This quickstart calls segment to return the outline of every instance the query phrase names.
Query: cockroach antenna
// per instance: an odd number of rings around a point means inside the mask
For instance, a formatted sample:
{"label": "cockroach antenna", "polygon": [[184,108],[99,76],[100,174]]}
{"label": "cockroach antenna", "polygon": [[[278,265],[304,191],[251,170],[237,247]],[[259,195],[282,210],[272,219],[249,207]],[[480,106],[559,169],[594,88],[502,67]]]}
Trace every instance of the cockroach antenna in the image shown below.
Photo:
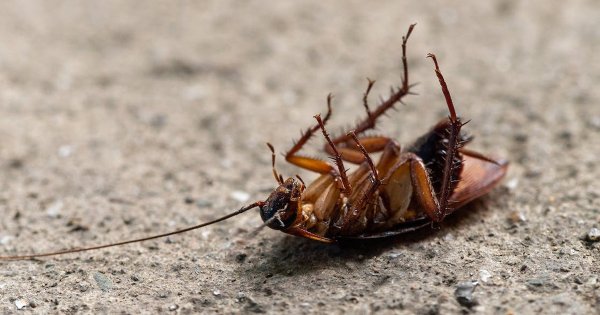
{"label": "cockroach antenna", "polygon": [[22,260],[67,254],[101,249],[146,241],[183,233],[205,227],[228,219],[243,213],[256,207],[261,207],[266,203],[263,201],[257,201],[236,211],[214,220],[187,228],[181,229],[166,233],[135,239],[113,243],[86,247],[76,248],[44,253],[7,256],[0,256],[0,260]]}

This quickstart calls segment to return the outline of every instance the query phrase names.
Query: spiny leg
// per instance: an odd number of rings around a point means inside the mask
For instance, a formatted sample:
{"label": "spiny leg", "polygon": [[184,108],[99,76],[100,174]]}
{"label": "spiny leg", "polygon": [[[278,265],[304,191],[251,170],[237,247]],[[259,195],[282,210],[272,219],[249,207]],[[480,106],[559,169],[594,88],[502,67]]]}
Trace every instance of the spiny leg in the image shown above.
{"label": "spiny leg", "polygon": [[376,183],[379,183],[380,181],[377,170],[373,162],[364,146],[361,144],[354,131],[350,131],[349,134],[355,142],[356,144],[370,168],[373,178]]}
{"label": "spiny leg", "polygon": [[[406,46],[408,39],[412,32],[416,24],[411,24],[405,36],[402,37],[402,59],[404,75],[402,81],[402,87],[395,89],[392,88],[392,92],[389,98],[381,103],[374,111],[370,110],[366,101],[367,96],[371,89],[374,82],[370,80],[367,89],[363,98],[363,104],[367,112],[367,116],[365,119],[358,123],[354,130],[355,134],[359,135],[375,127],[377,119],[382,116],[385,112],[391,108],[405,96],[411,93],[410,89],[413,85],[409,85],[408,76],[408,67],[406,53]],[[335,144],[348,143],[351,139],[349,135],[345,134],[332,139]]]}
{"label": "spiny leg", "polygon": [[[366,162],[357,171],[352,174],[352,178],[358,179],[357,183],[364,183],[357,186],[348,204],[348,210],[340,212],[340,217],[335,220],[340,233],[343,235],[355,235],[355,233],[362,231],[366,228],[365,222],[371,222],[378,208],[377,206],[370,206],[374,204],[376,194],[386,182],[388,174],[394,165],[396,165],[400,157],[400,147],[396,142],[391,139],[381,139],[388,141],[376,166],[372,162],[368,162],[367,158],[369,149],[361,145],[362,139],[355,138],[360,142],[355,142],[356,150]],[[378,174],[385,174],[385,178],[381,181]],[[362,175],[354,176],[362,169]],[[370,174],[377,174],[377,177],[370,176]],[[349,137],[353,138],[352,133]],[[367,182],[363,182],[366,178]],[[364,147],[361,150],[360,146]]]}
{"label": "spiny leg", "polygon": [[449,122],[446,130],[447,134],[444,142],[446,154],[444,159],[443,174],[441,184],[441,188],[438,196],[440,213],[435,217],[441,220],[446,214],[450,197],[452,194],[452,178],[457,166],[454,158],[459,157],[459,153],[462,143],[460,136],[461,127],[464,125],[459,117],[457,117],[455,109],[447,85],[441,72],[435,55],[430,53],[426,56],[434,61],[436,77],[438,77],[446,102],[449,112]]}
{"label": "spiny leg", "polygon": [[[370,137],[362,137],[358,139],[360,143],[368,153],[373,153],[383,151],[388,143],[393,140],[387,137],[379,136],[372,136]],[[365,157],[357,147],[352,147],[347,144],[344,146],[336,145],[336,147],[343,160],[352,163],[356,164],[360,164],[365,161]],[[335,154],[332,150],[330,145],[325,145],[325,151],[330,154]]]}
{"label": "spiny leg", "polygon": [[364,94],[363,95],[363,105],[367,114],[367,117],[370,119],[372,115],[372,113],[370,110],[368,102],[368,97],[371,90],[375,82],[375,80],[370,80],[372,79],[367,78],[368,84],[367,88]]}
{"label": "spiny leg", "polygon": [[370,169],[371,173],[371,178],[372,182],[365,194],[360,197],[354,205],[356,207],[360,209],[365,208],[367,204],[372,198],[375,193],[379,188],[383,182],[379,179],[378,171],[368,153],[364,146],[360,143],[355,133],[352,130],[349,134],[355,142],[360,151],[363,155]]}
{"label": "spiny leg", "polygon": [[[366,222],[371,222],[374,215],[374,208],[369,206],[382,183],[379,177],[377,168],[375,166],[366,149],[360,142],[354,131],[351,131],[347,134],[353,139],[358,150],[363,156],[369,168],[369,180],[371,181],[364,186],[360,185],[358,189],[352,197],[348,204],[349,209],[342,218],[341,224],[339,224],[342,234],[351,234],[357,231],[362,230],[367,227],[368,223]],[[365,219],[360,219],[363,215]]]}
{"label": "spiny leg", "polygon": [[334,153],[332,157],[338,169],[341,180],[342,185],[341,190],[346,196],[350,196],[352,192],[352,188],[348,179],[345,166],[344,165],[340,155],[325,128],[324,123],[319,115],[314,116],[318,123],[320,127],[325,138],[331,147]]}
{"label": "spiny leg", "polygon": [[[297,154],[320,127],[318,123],[316,125],[309,128],[301,136],[301,137],[285,155],[286,160],[290,163],[305,169],[323,174],[331,173],[334,170],[332,166],[326,162],[318,159],[301,156]],[[332,97],[330,93],[327,98],[327,113],[323,119],[323,124],[326,124],[330,118],[332,113],[331,105]]]}

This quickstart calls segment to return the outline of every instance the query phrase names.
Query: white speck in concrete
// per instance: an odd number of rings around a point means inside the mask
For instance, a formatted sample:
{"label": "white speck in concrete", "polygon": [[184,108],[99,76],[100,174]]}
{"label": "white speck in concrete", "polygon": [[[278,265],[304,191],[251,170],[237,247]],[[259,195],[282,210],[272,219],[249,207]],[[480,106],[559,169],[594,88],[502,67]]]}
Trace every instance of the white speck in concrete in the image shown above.
{"label": "white speck in concrete", "polygon": [[516,189],[517,188],[519,183],[519,179],[517,178],[513,178],[506,182],[505,187],[512,191]]}
{"label": "white speck in concrete", "polygon": [[73,153],[74,149],[73,146],[67,145],[63,145],[59,147],[58,151],[58,155],[63,158],[69,157]]}
{"label": "white speck in concrete", "polygon": [[444,235],[443,240],[446,241],[451,241],[455,239],[454,235],[451,233],[446,233],[448,234]]}
{"label": "white speck in concrete", "polygon": [[5,245],[11,242],[12,239],[14,239],[14,237],[10,235],[5,235],[0,237],[0,245]]}
{"label": "white speck in concrete", "polygon": [[484,269],[481,269],[479,275],[479,279],[484,283],[486,283],[491,279],[492,275],[490,272]]}
{"label": "white speck in concrete", "polygon": [[250,196],[247,192],[241,191],[233,191],[230,195],[232,198],[239,202],[245,202],[249,200]]}
{"label": "white speck in concrete", "polygon": [[27,304],[27,302],[26,301],[22,299],[19,299],[14,301],[15,305],[19,311],[20,310],[23,309]]}
{"label": "white speck in concrete", "polygon": [[61,211],[63,207],[63,202],[59,200],[51,204],[46,210],[47,215],[50,217],[55,218],[59,216]]}

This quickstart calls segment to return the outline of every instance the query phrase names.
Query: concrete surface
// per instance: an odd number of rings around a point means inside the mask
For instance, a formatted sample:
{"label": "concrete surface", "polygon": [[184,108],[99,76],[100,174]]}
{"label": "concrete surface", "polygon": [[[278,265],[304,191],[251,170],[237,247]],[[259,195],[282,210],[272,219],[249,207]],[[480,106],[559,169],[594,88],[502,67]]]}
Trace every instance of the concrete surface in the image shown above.
{"label": "concrete surface", "polygon": [[[461,115],[472,122],[465,128],[476,137],[473,148],[512,160],[510,172],[501,186],[444,222],[441,227],[386,241],[325,245],[267,230],[252,235],[261,222],[256,211],[199,231],[135,245],[38,260],[0,263],[0,313],[236,313],[240,312],[449,314],[464,313],[499,314],[600,314],[600,243],[583,240],[590,229],[600,227],[600,62],[600,6],[597,1],[326,1],[177,1],[7,1],[0,3],[0,246],[1,254],[37,252],[120,240],[166,231],[212,219],[251,201],[265,198],[274,186],[266,140],[283,152],[313,120],[313,115],[324,110],[327,92],[336,94],[332,131],[351,124],[364,114],[360,100],[368,77],[378,79],[371,102],[400,82],[400,40],[410,22],[419,22],[409,44],[410,73],[420,95],[411,97],[382,123],[379,132],[408,143],[447,113],[427,52],[436,52]],[[307,180],[315,177],[279,160],[279,169],[286,175],[300,174]],[[322,141],[316,137],[309,152],[324,157],[318,150]]]}

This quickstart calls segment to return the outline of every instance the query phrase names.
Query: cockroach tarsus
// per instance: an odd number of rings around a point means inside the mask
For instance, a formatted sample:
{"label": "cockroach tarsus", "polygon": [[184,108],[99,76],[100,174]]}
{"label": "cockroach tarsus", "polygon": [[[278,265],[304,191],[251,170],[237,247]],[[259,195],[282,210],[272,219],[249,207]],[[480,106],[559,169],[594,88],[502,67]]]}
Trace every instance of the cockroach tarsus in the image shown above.
{"label": "cockroach tarsus", "polygon": [[[284,155],[287,162],[304,169],[321,174],[318,178],[308,185],[298,176],[285,179],[275,168],[275,151],[272,145],[267,143],[272,155],[272,172],[278,186],[265,201],[257,201],[223,217],[199,225],[158,235],[109,244],[37,254],[8,256],[0,256],[0,260],[27,259],[85,251],[140,242],[186,232],[223,221],[257,207],[265,226],[293,235],[328,243],[344,239],[360,239],[383,238],[410,232],[443,220],[448,215],[471,201],[488,193],[505,175],[508,165],[506,160],[494,159],[464,147],[473,139],[460,131],[465,124],[457,114],[448,88],[434,54],[427,55],[433,62],[449,113],[448,117],[441,120],[429,131],[405,149],[389,137],[364,135],[367,131],[374,129],[379,118],[406,96],[412,93],[408,78],[408,66],[406,54],[406,44],[416,24],[411,24],[402,40],[402,57],[403,71],[402,86],[392,89],[389,97],[372,110],[368,103],[368,96],[375,82],[369,79],[362,101],[367,116],[352,130],[335,137],[329,135],[326,125],[332,114],[332,95],[327,96],[327,111],[325,116],[315,115],[316,124],[307,129]],[[313,135],[320,132],[325,139],[324,151],[331,155],[332,163],[322,160],[303,156],[299,153]],[[348,172],[344,162],[358,165],[352,173]],[[370,157],[370,153],[382,153],[376,164]]]}

